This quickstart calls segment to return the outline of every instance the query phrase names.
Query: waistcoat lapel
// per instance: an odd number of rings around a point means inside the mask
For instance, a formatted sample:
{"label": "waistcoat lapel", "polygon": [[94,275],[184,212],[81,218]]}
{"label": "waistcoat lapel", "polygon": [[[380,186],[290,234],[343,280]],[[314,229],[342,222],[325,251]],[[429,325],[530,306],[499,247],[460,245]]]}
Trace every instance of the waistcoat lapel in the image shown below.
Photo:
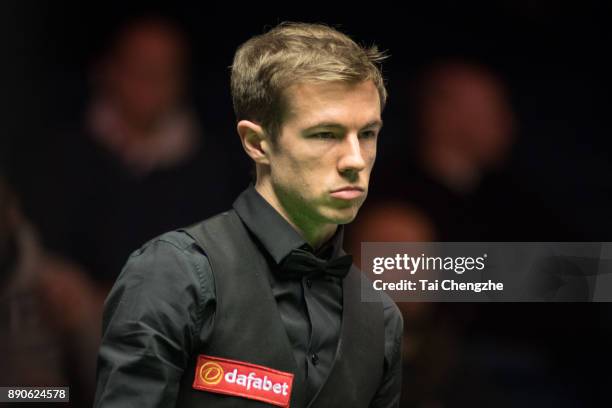
{"label": "waistcoat lapel", "polygon": [[[382,378],[384,359],[384,326],[382,306],[379,302],[366,303],[361,301],[362,273],[353,266],[343,282],[343,309],[341,335],[339,340],[333,365],[328,378],[308,406],[308,408],[350,406],[351,408],[368,407],[371,399],[374,395]],[[340,393],[339,389],[346,391]]]}

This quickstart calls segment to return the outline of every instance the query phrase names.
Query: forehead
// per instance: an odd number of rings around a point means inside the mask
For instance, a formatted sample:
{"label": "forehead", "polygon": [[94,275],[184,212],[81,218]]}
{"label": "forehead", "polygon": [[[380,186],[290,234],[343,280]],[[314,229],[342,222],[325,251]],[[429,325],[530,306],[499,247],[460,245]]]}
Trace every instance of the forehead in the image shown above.
{"label": "forehead", "polygon": [[319,123],[336,123],[347,126],[354,126],[358,127],[374,120],[380,120],[381,110],[379,93],[372,80],[355,83],[349,83],[337,81],[331,82],[319,82],[315,83],[309,82],[295,84],[287,88],[285,95],[288,103],[288,115],[285,124],[303,127],[313,126]]}
{"label": "forehead", "polygon": [[114,52],[114,56],[123,60],[131,60],[141,58],[156,59],[165,61],[167,60],[172,61],[183,58],[186,50],[179,32],[175,31],[172,27],[159,23],[145,23],[128,28],[117,41]]}

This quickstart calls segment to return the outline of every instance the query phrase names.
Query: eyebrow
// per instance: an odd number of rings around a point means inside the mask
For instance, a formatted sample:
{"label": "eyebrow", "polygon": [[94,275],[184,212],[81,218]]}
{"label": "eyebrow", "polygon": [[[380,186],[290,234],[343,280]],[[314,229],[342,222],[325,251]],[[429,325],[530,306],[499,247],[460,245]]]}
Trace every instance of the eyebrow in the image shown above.
{"label": "eyebrow", "polygon": [[[317,128],[336,128],[345,129],[345,126],[334,122],[321,122],[316,124],[305,129],[307,131]],[[373,128],[375,127],[382,128],[383,124],[382,120],[375,119],[369,122],[361,128],[361,130],[369,128]]]}

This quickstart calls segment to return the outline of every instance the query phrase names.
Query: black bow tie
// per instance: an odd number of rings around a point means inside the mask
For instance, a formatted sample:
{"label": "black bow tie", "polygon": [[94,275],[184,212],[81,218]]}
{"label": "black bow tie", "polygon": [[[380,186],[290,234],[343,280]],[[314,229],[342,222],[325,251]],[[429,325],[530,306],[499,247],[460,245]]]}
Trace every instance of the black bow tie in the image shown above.
{"label": "black bow tie", "polygon": [[347,275],[352,264],[352,255],[346,255],[327,261],[318,257],[310,252],[300,249],[294,249],[291,253],[284,258],[280,265],[280,277],[288,279],[300,279],[306,276],[311,276],[328,275],[343,278]]}

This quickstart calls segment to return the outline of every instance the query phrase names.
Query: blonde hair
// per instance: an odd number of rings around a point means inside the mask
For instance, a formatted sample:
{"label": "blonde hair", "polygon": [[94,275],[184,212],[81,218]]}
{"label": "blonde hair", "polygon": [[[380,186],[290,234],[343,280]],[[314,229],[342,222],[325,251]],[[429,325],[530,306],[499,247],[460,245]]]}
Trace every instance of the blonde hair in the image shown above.
{"label": "blonde hair", "polygon": [[231,69],[231,87],[234,109],[237,120],[251,120],[261,125],[274,142],[289,111],[288,100],[283,90],[295,83],[340,81],[350,83],[357,83],[371,79],[378,90],[382,110],[386,102],[387,94],[379,64],[387,57],[375,46],[361,47],[346,35],[326,25],[287,22],[281,24],[264,34],[253,37],[240,46],[236,52]]}

